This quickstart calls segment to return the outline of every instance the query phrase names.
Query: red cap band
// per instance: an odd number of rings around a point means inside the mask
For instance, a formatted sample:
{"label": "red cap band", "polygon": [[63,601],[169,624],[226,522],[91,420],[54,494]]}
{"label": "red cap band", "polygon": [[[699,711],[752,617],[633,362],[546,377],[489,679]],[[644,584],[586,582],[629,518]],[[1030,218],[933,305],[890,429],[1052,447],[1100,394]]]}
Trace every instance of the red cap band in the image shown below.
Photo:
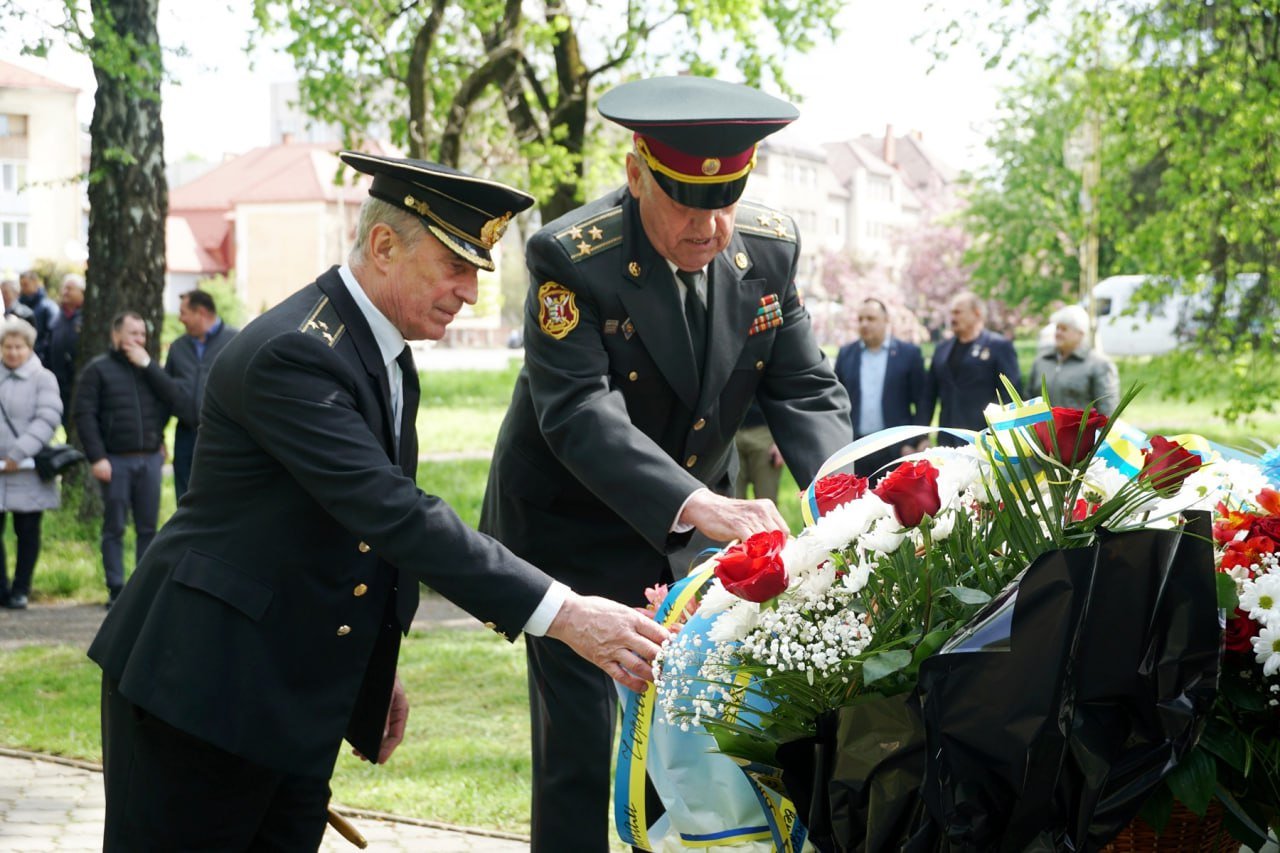
{"label": "red cap band", "polygon": [[728,182],[742,177],[753,165],[756,146],[752,145],[740,153],[722,157],[710,157],[691,155],[676,149],[648,135],[636,132],[634,137],[643,143],[651,155],[675,177],[686,176],[693,182],[702,183]]}

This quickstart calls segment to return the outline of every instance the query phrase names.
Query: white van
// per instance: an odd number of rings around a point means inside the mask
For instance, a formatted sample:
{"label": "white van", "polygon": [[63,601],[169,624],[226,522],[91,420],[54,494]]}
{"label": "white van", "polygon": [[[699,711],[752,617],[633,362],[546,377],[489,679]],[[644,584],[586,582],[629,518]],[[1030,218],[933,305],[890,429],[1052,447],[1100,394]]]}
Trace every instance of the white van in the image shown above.
{"label": "white van", "polygon": [[1103,279],[1094,287],[1097,315],[1097,332],[1103,351],[1110,356],[1151,355],[1166,353],[1177,348],[1187,299],[1182,293],[1169,294],[1155,304],[1135,301],[1133,297],[1142,285],[1153,277],[1145,275],[1118,275]]}

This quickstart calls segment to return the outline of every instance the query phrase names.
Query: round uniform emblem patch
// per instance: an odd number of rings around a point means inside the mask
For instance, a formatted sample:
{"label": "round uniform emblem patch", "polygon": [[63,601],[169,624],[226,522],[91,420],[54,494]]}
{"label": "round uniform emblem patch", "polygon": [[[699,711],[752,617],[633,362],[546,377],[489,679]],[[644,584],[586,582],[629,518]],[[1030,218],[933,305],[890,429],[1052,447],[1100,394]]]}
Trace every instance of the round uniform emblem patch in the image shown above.
{"label": "round uniform emblem patch", "polygon": [[574,293],[559,283],[548,281],[540,286],[538,291],[539,313],[539,324],[542,331],[557,340],[562,339],[579,324],[580,315],[576,307]]}

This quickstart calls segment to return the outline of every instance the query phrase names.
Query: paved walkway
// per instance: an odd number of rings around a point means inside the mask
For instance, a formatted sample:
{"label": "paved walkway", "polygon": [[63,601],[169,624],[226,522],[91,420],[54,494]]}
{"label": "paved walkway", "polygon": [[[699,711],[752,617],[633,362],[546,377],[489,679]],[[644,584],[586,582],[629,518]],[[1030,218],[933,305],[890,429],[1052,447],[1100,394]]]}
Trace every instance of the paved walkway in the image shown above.
{"label": "paved walkway", "polygon": [[[23,851],[101,851],[104,807],[101,771],[97,765],[0,748],[0,853]],[[528,853],[528,840],[520,836],[337,807],[368,841],[369,851],[404,851],[440,853]],[[21,646],[44,643],[66,643],[86,649],[106,613],[101,605],[37,604],[20,613],[0,608],[0,652]],[[424,595],[413,626],[420,629],[434,626],[481,627],[471,616],[436,596]],[[320,850],[330,853],[346,853],[357,849],[329,827]]]}

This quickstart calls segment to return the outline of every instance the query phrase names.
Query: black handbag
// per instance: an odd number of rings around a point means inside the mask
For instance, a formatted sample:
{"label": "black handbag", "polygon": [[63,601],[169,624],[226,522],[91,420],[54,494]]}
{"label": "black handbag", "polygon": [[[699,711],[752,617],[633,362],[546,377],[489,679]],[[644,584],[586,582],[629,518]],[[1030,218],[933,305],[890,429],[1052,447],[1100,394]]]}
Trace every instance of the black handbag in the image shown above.
{"label": "black handbag", "polygon": [[[41,480],[50,481],[74,465],[86,461],[85,455],[73,446],[66,444],[49,444],[38,450],[33,459],[36,471]],[[19,435],[5,409],[0,404],[0,414],[15,437]]]}
{"label": "black handbag", "polygon": [[86,461],[85,455],[73,446],[66,444],[50,444],[42,448],[35,454],[34,459],[37,474],[43,481],[50,481],[73,466]]}

